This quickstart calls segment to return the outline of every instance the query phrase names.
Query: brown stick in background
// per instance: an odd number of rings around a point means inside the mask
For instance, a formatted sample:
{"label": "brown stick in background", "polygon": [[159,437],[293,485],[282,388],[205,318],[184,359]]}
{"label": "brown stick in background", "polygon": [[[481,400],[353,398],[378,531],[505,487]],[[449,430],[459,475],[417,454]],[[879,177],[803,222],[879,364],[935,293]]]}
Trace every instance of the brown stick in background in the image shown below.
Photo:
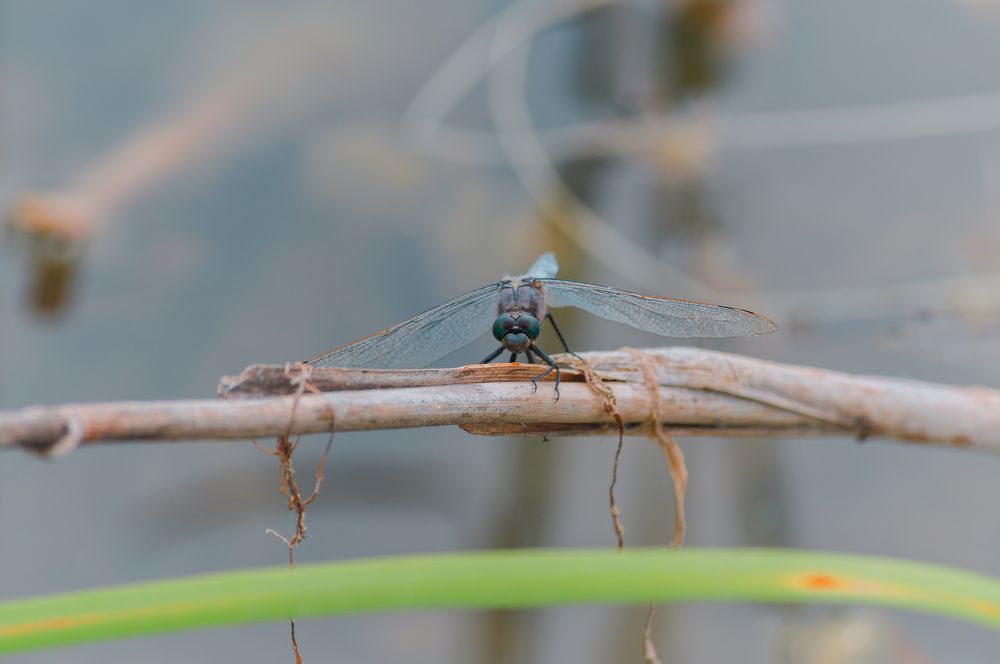
{"label": "brown stick in background", "polygon": [[75,177],[55,190],[25,192],[15,201],[9,215],[9,226],[32,241],[29,301],[36,313],[58,314],[72,297],[71,291],[85,246],[144,197],[196,165],[216,157],[228,148],[254,140],[292,122],[305,109],[321,105],[335,94],[330,86],[321,84],[337,65],[346,61],[356,45],[341,26],[324,21],[296,21],[269,31],[265,37],[252,40],[226,56],[229,62],[200,89],[164,112],[150,118],[93,159]]}

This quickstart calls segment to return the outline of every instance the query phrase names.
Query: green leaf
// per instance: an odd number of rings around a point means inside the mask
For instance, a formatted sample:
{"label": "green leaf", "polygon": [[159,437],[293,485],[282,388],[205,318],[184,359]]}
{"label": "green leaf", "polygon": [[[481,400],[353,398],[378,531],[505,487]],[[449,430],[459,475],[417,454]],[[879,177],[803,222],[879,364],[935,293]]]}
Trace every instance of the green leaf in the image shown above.
{"label": "green leaf", "polygon": [[811,602],[882,605],[935,614],[1000,628],[1000,582],[987,576],[932,565],[883,558],[786,550],[745,549],[619,550],[532,550],[396,557],[258,569],[204,575],[0,602],[0,653],[174,631],[297,618],[399,610],[442,609],[520,608],[569,604],[637,604],[694,601]]}

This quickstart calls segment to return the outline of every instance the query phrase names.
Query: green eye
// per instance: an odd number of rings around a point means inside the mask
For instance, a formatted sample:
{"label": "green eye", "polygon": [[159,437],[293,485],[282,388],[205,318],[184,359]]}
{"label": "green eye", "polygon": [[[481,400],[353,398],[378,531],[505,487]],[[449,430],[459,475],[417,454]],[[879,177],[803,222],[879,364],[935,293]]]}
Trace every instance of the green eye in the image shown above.
{"label": "green eye", "polygon": [[502,341],[504,337],[515,324],[515,319],[509,314],[501,314],[495,321],[492,328],[492,334],[498,341]]}
{"label": "green eye", "polygon": [[516,319],[517,324],[528,338],[532,340],[536,339],[540,333],[540,323],[534,316],[523,314]]}

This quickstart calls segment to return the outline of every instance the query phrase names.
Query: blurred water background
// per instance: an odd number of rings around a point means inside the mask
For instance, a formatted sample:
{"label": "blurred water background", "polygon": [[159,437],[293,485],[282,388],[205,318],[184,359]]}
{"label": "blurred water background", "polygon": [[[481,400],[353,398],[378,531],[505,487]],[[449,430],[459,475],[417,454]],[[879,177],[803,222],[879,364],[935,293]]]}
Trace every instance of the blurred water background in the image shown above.
{"label": "blurred water background", "polygon": [[[476,2],[177,0],[171,2],[0,0],[0,208],[11,223],[0,239],[0,408],[79,401],[212,397],[217,379],[253,363],[301,359],[379,329],[556,251],[565,276],[662,295],[715,300],[772,315],[783,328],[769,337],[704,345],[787,362],[953,383],[1000,385],[1000,67],[1000,5],[989,0]],[[244,442],[93,446],[52,464],[13,451],[0,455],[0,599],[166,576],[281,563],[286,551],[265,529],[290,527],[274,461]],[[682,440],[690,471],[689,546],[785,546],[899,556],[1000,574],[1000,526],[982,510],[1000,497],[1000,459],[970,452],[873,441],[860,446],[846,438],[802,440]],[[323,492],[308,513],[309,539],[297,551],[297,561],[481,548],[614,545],[605,501],[614,439],[482,439],[446,428],[337,435]],[[683,605],[660,610],[654,636],[664,662],[992,662],[1000,641],[989,631],[941,619],[872,610]],[[639,662],[644,608],[575,607],[516,613],[425,613],[302,621],[297,632],[306,662]],[[18,657],[19,662],[283,661],[290,657],[285,624],[272,624],[93,645]],[[638,437],[625,443],[619,493],[628,546],[663,544],[671,535],[672,493],[657,450]],[[576,350],[659,345],[663,340],[580,313],[560,322]],[[487,340],[447,357],[445,365],[475,362],[494,347]],[[307,477],[323,446],[320,438],[301,447],[296,466]],[[453,68],[438,68],[472,36]]]}

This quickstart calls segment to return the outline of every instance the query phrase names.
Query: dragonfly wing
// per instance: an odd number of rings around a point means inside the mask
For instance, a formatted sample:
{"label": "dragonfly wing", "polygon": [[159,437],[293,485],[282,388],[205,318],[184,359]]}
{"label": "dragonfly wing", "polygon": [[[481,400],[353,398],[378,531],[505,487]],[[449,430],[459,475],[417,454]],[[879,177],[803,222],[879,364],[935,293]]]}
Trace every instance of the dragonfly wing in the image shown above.
{"label": "dragonfly wing", "polygon": [[540,256],[523,276],[522,278],[554,278],[558,271],[558,264],[553,252],[545,252]]}
{"label": "dragonfly wing", "polygon": [[582,309],[601,317],[660,335],[679,338],[748,336],[773,332],[777,327],[772,321],[749,311],[732,307],[641,295],[615,288],[559,279],[541,279],[547,305],[551,307],[573,306]]}
{"label": "dragonfly wing", "polygon": [[491,284],[459,296],[392,327],[338,348],[309,360],[308,364],[318,366],[361,367],[383,369],[408,367],[415,368],[426,366],[455,350],[467,345],[488,331],[497,316],[497,304],[498,284]]}

